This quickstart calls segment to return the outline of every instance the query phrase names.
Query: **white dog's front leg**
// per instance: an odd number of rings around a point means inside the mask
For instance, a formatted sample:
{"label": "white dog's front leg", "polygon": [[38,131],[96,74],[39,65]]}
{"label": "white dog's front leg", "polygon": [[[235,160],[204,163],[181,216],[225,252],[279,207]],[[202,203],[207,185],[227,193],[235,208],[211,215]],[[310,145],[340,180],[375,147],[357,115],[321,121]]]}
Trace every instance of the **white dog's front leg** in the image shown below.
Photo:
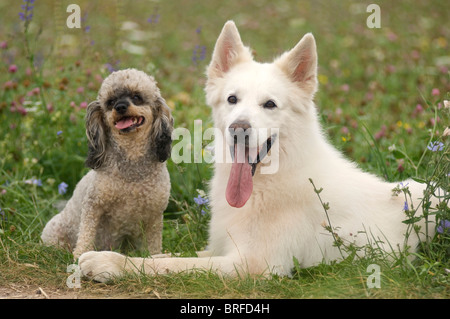
{"label": "white dog's front leg", "polygon": [[220,256],[197,258],[194,257],[190,258],[133,258],[127,257],[118,253],[106,251],[98,252],[91,251],[81,255],[79,259],[79,265],[83,275],[96,281],[105,282],[122,275],[126,272],[133,272],[139,274],[153,275],[158,274],[176,273],[186,271],[192,271],[198,269],[217,272],[222,274],[235,275],[237,270],[241,269],[245,271],[242,267],[242,263],[238,263],[232,258],[225,256]]}
{"label": "white dog's front leg", "polygon": [[93,251],[88,252],[84,253],[79,257],[78,264],[80,267],[82,275],[89,278],[94,280],[105,283],[116,277],[120,276],[124,271],[126,261],[126,257],[118,253],[109,251],[103,251],[99,252]]}

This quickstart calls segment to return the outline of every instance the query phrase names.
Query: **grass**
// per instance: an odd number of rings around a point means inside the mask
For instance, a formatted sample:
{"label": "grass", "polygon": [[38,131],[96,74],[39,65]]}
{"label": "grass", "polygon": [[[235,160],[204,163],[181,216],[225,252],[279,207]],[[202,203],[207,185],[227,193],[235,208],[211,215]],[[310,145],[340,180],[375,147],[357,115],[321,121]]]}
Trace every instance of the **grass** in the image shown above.
{"label": "grass", "polygon": [[[0,5],[0,192],[0,288],[9,291],[22,290],[34,296],[36,287],[40,287],[51,296],[181,298],[449,298],[450,239],[448,234],[438,234],[430,243],[424,243],[414,262],[399,254],[392,265],[376,252],[364,259],[350,258],[339,263],[295,270],[292,278],[223,278],[208,272],[151,277],[130,275],[106,285],[83,281],[81,289],[68,289],[66,267],[73,262],[70,252],[41,246],[39,237],[44,225],[57,211],[54,205],[69,198],[76,184],[87,171],[84,165],[87,148],[84,125],[85,105],[95,98],[101,82],[113,69],[136,67],[154,75],[174,115],[176,127],[185,127],[192,131],[195,119],[202,119],[204,130],[212,125],[203,90],[205,80],[204,71],[221,28],[227,19],[235,19],[244,42],[252,47],[258,60],[267,61],[293,47],[305,32],[314,32],[318,46],[320,89],[316,97],[323,124],[333,144],[364,169],[393,182],[412,177],[434,186],[449,190],[449,139],[442,136],[449,122],[449,112],[443,102],[450,99],[447,5],[441,1],[417,1],[412,4],[395,1],[381,3],[381,29],[369,29],[366,25],[368,2],[352,1],[212,1],[205,2],[183,1],[77,1],[81,9],[81,29],[69,29],[66,25],[68,1],[34,2],[32,18],[24,22],[19,17],[22,2]],[[171,200],[165,213],[164,250],[190,255],[206,246],[209,206],[199,206],[193,199],[206,190],[212,167],[207,164],[177,164],[168,160],[172,189]],[[381,289],[367,287],[367,280],[371,274],[366,270],[371,263],[381,267]],[[426,207],[422,214],[434,213],[440,221],[450,220],[448,207]],[[434,142],[442,143],[442,150],[427,149]],[[64,181],[69,186],[65,192],[57,187]]]}

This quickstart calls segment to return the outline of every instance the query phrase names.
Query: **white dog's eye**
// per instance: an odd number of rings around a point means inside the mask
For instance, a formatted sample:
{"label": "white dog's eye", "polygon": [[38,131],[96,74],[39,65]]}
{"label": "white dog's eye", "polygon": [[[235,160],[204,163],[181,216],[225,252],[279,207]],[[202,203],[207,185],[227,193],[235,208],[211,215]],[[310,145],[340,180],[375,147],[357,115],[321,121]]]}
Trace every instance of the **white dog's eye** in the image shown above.
{"label": "white dog's eye", "polygon": [[229,96],[227,100],[229,104],[237,104],[238,100],[236,96],[232,95],[230,96]]}
{"label": "white dog's eye", "polygon": [[264,108],[271,109],[275,108],[278,106],[271,100],[267,100],[269,101],[266,101],[263,105]]}

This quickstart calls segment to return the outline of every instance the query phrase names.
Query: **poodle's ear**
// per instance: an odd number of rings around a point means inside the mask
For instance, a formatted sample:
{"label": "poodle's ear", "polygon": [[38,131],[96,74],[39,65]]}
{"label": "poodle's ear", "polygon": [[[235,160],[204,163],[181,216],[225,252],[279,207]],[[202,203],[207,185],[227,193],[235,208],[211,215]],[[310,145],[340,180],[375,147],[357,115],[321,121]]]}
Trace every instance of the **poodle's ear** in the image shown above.
{"label": "poodle's ear", "polygon": [[164,162],[170,157],[171,153],[172,136],[173,126],[173,120],[170,109],[167,105],[164,99],[161,97],[156,101],[159,105],[155,113],[152,130],[151,131],[149,152],[155,155],[159,162]]}
{"label": "poodle's ear", "polygon": [[85,163],[87,167],[94,169],[100,168],[104,161],[106,156],[107,138],[107,127],[104,122],[103,113],[100,103],[96,100],[89,104],[87,108],[86,119],[86,133],[88,140],[88,155]]}

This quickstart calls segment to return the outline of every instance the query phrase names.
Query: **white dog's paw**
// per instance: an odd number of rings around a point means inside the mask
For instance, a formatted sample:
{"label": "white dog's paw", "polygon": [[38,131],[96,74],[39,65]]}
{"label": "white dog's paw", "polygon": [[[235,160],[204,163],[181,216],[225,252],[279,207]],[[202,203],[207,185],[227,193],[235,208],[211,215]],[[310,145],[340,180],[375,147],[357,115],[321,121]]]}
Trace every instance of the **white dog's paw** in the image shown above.
{"label": "white dog's paw", "polygon": [[120,276],[124,270],[124,267],[126,259],[123,255],[114,252],[108,251],[97,252],[93,251],[88,252],[84,253],[79,257],[78,264],[81,270],[82,275],[86,277],[96,281],[105,283],[116,277]]}

